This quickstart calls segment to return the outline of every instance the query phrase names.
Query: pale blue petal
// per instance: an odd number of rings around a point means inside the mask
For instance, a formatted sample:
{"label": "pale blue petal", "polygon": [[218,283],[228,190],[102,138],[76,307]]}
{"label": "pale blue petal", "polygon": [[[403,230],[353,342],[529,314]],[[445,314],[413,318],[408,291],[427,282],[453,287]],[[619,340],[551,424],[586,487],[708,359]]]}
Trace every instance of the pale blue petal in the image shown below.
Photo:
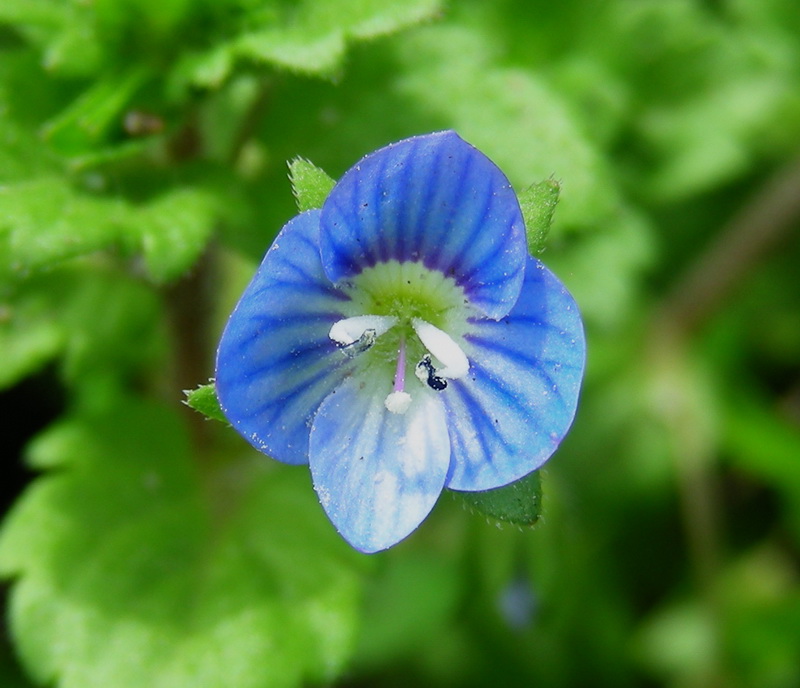
{"label": "pale blue petal", "polygon": [[315,488],[323,508],[341,535],[355,548],[368,554],[393,546],[416,529],[433,507],[443,487],[449,464],[449,442],[443,406],[435,394],[422,390],[415,396],[409,409],[404,415],[390,413],[384,406],[385,397],[392,389],[392,380],[356,376],[347,380],[324,400],[313,422],[310,445],[310,467]]}
{"label": "pale blue petal", "polygon": [[297,216],[286,225],[275,240],[232,314],[221,339],[217,356],[216,387],[223,411],[234,427],[257,449],[283,462],[297,464],[308,462],[310,423],[319,405],[350,371],[352,364],[328,337],[331,326],[343,317],[342,307],[350,299],[331,285],[322,268],[318,249],[319,211],[315,210]]}
{"label": "pale blue petal", "polygon": [[471,304],[490,317],[497,319],[509,312],[520,292],[527,253],[524,225],[518,202],[507,178],[486,156],[449,130],[400,141],[368,155],[347,172],[334,188],[323,206],[321,221],[320,245],[324,268],[333,283],[359,274],[363,269],[389,260],[422,262],[425,266],[452,277],[464,289]]}
{"label": "pale blue petal", "polygon": [[517,479],[540,467],[553,453],[569,429],[575,414],[585,360],[585,340],[579,311],[572,297],[558,279],[536,259],[529,258],[522,292],[511,314],[499,321],[471,321],[464,348],[470,362],[470,371],[465,378],[453,381],[441,395],[447,409],[452,455],[452,463],[446,487],[457,490],[476,491],[499,487]]}

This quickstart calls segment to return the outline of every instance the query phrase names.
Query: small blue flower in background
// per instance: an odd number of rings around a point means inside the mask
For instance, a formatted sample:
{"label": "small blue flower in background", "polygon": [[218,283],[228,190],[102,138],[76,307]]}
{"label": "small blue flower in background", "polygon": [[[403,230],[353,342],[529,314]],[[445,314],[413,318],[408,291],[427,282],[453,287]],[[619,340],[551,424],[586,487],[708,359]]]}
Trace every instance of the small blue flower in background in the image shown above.
{"label": "small blue flower in background", "polygon": [[450,131],[405,139],[366,156],[340,179],[320,210],[307,211],[292,219],[280,232],[230,318],[219,345],[216,382],[222,409],[235,428],[257,449],[287,464],[309,464],[314,487],[328,516],[344,538],[363,553],[391,547],[411,533],[430,512],[443,488],[464,491],[483,491],[503,486],[537,469],[552,455],[573,421],[584,367],[585,344],[581,320],[575,301],[555,276],[528,252],[520,206],[507,178],[488,158]]}

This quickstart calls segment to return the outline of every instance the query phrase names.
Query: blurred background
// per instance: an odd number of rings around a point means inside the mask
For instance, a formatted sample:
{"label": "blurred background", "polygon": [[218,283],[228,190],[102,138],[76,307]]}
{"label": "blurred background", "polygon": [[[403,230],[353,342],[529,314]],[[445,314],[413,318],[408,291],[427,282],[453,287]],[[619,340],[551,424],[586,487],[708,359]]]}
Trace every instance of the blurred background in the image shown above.
{"label": "blurred background", "polygon": [[[0,421],[3,425],[1,567],[6,614],[0,645],[0,686],[77,688],[339,686],[579,686],[789,688],[800,686],[800,12],[797,0],[295,0],[3,0],[0,13]],[[452,127],[501,166],[519,192],[548,178],[560,182],[561,195],[543,259],[568,285],[583,311],[589,346],[587,379],[574,429],[542,473],[544,515],[533,529],[495,523],[447,493],[415,535],[384,554],[360,556],[341,541],[317,504],[307,471],[256,456],[233,431],[182,406],[183,391],[208,381],[224,320],[278,229],[296,212],[285,162],[302,155],[336,178],[364,154],[396,139]]]}

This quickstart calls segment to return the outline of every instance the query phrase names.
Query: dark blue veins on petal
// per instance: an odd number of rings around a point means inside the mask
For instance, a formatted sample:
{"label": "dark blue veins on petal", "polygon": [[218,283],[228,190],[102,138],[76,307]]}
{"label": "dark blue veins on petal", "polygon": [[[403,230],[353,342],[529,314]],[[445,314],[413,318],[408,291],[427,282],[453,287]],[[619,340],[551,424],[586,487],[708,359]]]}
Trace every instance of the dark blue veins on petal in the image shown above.
{"label": "dark blue veins on petal", "polygon": [[[326,358],[326,366],[336,367],[338,363],[344,363],[346,359],[340,356],[338,360],[330,354],[337,353],[335,344],[331,342],[314,342],[303,346],[297,346],[286,351],[282,349],[273,355],[271,351],[267,353],[259,352],[251,352],[251,357],[259,360],[261,364],[248,368],[249,375],[253,378],[258,378],[270,373],[283,373],[287,370],[296,368],[299,370],[318,361],[321,354]],[[254,342],[261,344],[265,337],[261,336]],[[249,340],[248,345],[251,350],[253,341]],[[328,356],[332,360],[327,360]]]}
{"label": "dark blue veins on petal", "polygon": [[561,400],[566,409],[567,404],[562,395],[560,381],[556,379],[555,373],[548,373],[547,368],[557,371],[566,368],[575,371],[582,371],[582,365],[574,362],[566,362],[556,359],[540,357],[533,353],[518,350],[493,340],[468,334],[468,339],[485,350],[492,351],[500,357],[516,363],[532,373],[540,377],[543,381]]}
{"label": "dark blue veins on petal", "polygon": [[[328,369],[322,369],[315,374],[302,380],[292,387],[287,387],[282,395],[282,405],[288,405],[294,403],[298,397],[310,389],[328,375]],[[272,400],[267,400],[260,404],[255,404],[241,417],[249,419],[260,416],[263,422],[271,422],[281,413],[281,407],[277,406]]]}
{"label": "dark blue veins on petal", "polygon": [[527,252],[522,217],[516,197],[503,173],[485,156],[450,131],[404,140],[369,155],[348,171],[334,188],[323,206],[320,230],[320,245],[324,269],[334,284],[382,260],[418,261],[451,277],[473,296],[473,304],[491,317],[500,317],[509,311],[519,293]]}
{"label": "dark blue veins on petal", "polygon": [[464,336],[464,350],[470,362],[469,375],[453,383],[442,397],[447,409],[453,458],[447,485],[453,489],[472,490],[490,489],[508,483],[538,468],[553,452],[567,432],[575,413],[585,357],[585,343],[579,313],[571,296],[550,271],[532,257],[528,262],[525,281],[519,299],[509,315],[498,321],[470,317],[468,331]]}
{"label": "dark blue veins on petal", "polygon": [[287,463],[305,463],[308,459],[308,422],[325,397],[351,372],[351,366],[328,336],[331,325],[344,316],[341,309],[348,297],[332,286],[323,271],[317,246],[320,211],[309,211],[293,219],[283,228],[242,296],[225,329],[218,350],[216,379],[217,389],[223,411],[234,426],[257,449]]}

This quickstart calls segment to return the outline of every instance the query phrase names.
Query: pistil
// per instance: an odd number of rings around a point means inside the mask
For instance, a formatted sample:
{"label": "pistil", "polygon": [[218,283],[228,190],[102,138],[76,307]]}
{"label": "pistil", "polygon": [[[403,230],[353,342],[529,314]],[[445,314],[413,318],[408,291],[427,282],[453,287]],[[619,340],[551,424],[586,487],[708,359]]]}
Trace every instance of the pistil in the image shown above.
{"label": "pistil", "polygon": [[411,395],[405,391],[406,351],[406,346],[405,337],[401,336],[399,342],[397,364],[394,379],[393,391],[386,398],[384,403],[386,407],[390,412],[398,414],[405,414],[409,407],[412,400]]}

